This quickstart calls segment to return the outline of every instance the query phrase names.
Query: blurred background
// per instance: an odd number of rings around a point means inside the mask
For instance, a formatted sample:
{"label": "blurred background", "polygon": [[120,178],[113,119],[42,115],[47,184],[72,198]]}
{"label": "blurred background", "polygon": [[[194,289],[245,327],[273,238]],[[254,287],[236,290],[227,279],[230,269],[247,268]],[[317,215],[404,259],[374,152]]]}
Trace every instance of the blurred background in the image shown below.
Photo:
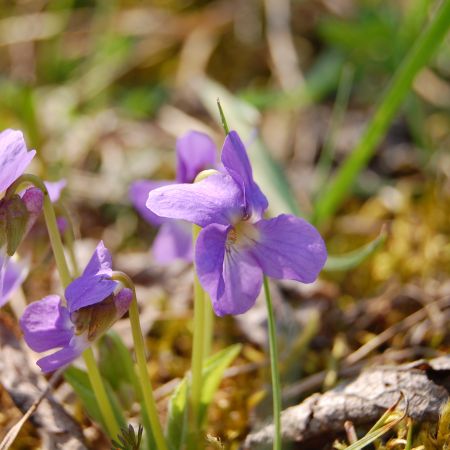
{"label": "blurred background", "polygon": [[[314,204],[333,172],[353,150],[389,81],[441,2],[430,0],[231,0],[223,1],[139,0],[3,0],[0,4],[0,128],[19,128],[25,132],[28,147],[38,149],[31,170],[49,180],[68,179],[66,197],[77,228],[78,246],[103,239],[115,256],[118,268],[130,273],[138,284],[152,356],[151,362],[156,387],[182,375],[189,368],[190,340],[190,269],[182,263],[169,267],[157,266],[148,252],[156,230],[140,219],[128,201],[128,186],[138,178],[174,179],[175,139],[190,128],[205,131],[215,139],[219,149],[224,138],[215,101],[220,97],[230,127],[238,131],[248,146],[258,183],[269,197],[271,213],[292,212],[314,220]],[[286,282],[277,284],[279,316],[283,354],[283,374],[287,405],[296,403],[309,393],[333,386],[339,377],[338,369],[343,360],[367,341],[433,301],[449,294],[450,244],[450,153],[450,42],[447,37],[426,68],[420,72],[391,127],[336,214],[317,222],[332,255],[343,254],[375,240],[384,224],[388,233],[385,242],[363,262],[326,271],[321,281],[309,287]],[[237,341],[246,344],[237,364],[246,368],[224,381],[211,414],[211,434],[230,448],[235,448],[256,422],[270,414],[270,399],[263,399],[266,380],[264,314],[257,309],[235,320],[221,319],[216,327],[217,347]],[[402,334],[393,334],[362,360],[381,355],[383,362],[399,362],[442,353],[449,348],[448,311],[439,310]],[[33,269],[24,288],[29,302],[48,292],[53,282],[41,269]],[[331,375],[312,386],[300,382],[319,371]],[[1,416],[5,428],[17,416],[5,393],[1,394],[12,413]],[[23,439],[36,439],[31,425],[23,431]]]}

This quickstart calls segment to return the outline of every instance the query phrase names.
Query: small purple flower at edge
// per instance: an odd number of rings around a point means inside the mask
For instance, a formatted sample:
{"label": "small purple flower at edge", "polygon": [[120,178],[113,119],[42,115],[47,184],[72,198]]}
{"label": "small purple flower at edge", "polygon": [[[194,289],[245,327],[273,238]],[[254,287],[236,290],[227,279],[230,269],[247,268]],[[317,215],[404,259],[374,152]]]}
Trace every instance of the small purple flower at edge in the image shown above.
{"label": "small purple flower at edge", "polygon": [[20,177],[24,172],[26,168],[36,154],[35,150],[28,151],[21,131],[8,129],[0,133],[0,193],[6,191],[10,185]]}
{"label": "small purple flower at edge", "polygon": [[25,278],[27,272],[26,268],[18,264],[11,259],[2,252],[0,252],[0,307],[6,304],[6,303],[14,292],[21,284]]}
{"label": "small purple flower at edge", "polygon": [[315,281],[327,258],[327,251],[323,240],[318,232],[311,224],[296,216],[283,214],[271,219],[264,219],[263,215],[268,207],[267,199],[253,179],[252,169],[244,146],[236,131],[231,131],[227,136],[223,146],[221,159],[225,170],[194,184],[177,184],[158,188],[149,193],[147,207],[154,213],[163,217],[186,220],[202,227],[195,249],[195,263],[200,282],[211,298],[215,313],[219,316],[244,313],[253,306],[261,289],[264,274],[277,279],[290,279],[306,283]]}
{"label": "small purple flower at edge", "polygon": [[39,359],[37,363],[43,372],[47,373],[70,364],[75,359],[97,338],[106,331],[121,317],[127,312],[132,300],[132,293],[130,289],[120,287],[119,283],[111,279],[112,273],[112,265],[111,256],[107,248],[100,242],[81,276],[68,285],[65,291],[65,297],[67,301],[67,307],[63,305],[61,298],[56,295],[51,295],[28,305],[20,321],[25,340],[30,348],[38,353],[59,348],[56,352]]}
{"label": "small purple flower at edge", "polygon": [[[130,185],[129,196],[132,203],[142,217],[152,225],[160,226],[160,230],[155,238],[152,249],[155,260],[161,264],[167,264],[178,258],[188,261],[192,261],[193,253],[191,227],[184,221],[169,220],[155,215],[145,206],[149,192],[157,188],[173,184],[173,181],[163,180],[156,181],[152,180],[137,180]],[[194,131],[190,131],[177,140],[176,149],[177,160],[176,179],[177,183],[192,183],[198,173],[206,169],[215,167],[217,150],[215,145],[211,138],[203,133]]]}

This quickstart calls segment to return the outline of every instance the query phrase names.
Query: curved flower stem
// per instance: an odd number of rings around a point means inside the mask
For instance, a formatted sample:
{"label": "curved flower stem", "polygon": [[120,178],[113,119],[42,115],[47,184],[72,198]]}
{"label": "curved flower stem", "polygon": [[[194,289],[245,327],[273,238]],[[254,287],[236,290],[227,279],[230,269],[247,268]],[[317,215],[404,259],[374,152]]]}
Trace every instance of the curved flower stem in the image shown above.
{"label": "curved flower stem", "polygon": [[272,380],[273,410],[274,426],[275,426],[273,446],[273,450],[281,450],[281,394],[279,374],[278,363],[278,353],[276,335],[275,320],[270,290],[267,277],[264,275],[264,289],[266,301],[268,318],[269,345],[270,349],[271,376]]}
{"label": "curved flower stem", "polygon": [[74,246],[74,224],[71,216],[68,210],[64,204],[60,202],[58,206],[62,215],[67,221],[68,226],[66,228],[63,233],[64,240],[68,251],[70,260],[72,265],[73,275],[78,276],[80,271],[75,253]]}
{"label": "curved flower stem", "polygon": [[[55,212],[46,187],[44,183],[39,177],[29,174],[24,174],[15,181],[7,191],[6,196],[12,196],[22,183],[29,183],[41,190],[44,196],[43,205],[44,215],[51,245],[60,279],[64,289],[72,280],[65,257],[60,233],[57,224]],[[93,355],[92,349],[90,347],[82,353],[87,367],[89,379],[103,418],[109,433],[115,439],[120,432],[120,428],[112,410],[106,391]]]}
{"label": "curved flower stem", "polygon": [[144,340],[140,325],[138,308],[135,287],[131,279],[124,273],[116,271],[112,273],[112,279],[120,282],[126,287],[132,290],[133,294],[133,298],[129,310],[129,317],[131,325],[139,378],[144,400],[144,404],[151,426],[155,442],[158,450],[168,450],[159,418],[151,384],[147,364]]}
{"label": "curved flower stem", "polygon": [[[200,283],[195,270],[194,271],[194,312],[193,335],[193,343],[191,363],[191,371],[192,375],[191,386],[191,404],[193,433],[198,439],[199,429],[199,416],[201,399],[202,385],[202,373],[204,357],[205,341],[207,338],[205,331],[205,304],[206,302],[205,293]],[[193,236],[194,246],[201,228],[197,225],[193,225]]]}

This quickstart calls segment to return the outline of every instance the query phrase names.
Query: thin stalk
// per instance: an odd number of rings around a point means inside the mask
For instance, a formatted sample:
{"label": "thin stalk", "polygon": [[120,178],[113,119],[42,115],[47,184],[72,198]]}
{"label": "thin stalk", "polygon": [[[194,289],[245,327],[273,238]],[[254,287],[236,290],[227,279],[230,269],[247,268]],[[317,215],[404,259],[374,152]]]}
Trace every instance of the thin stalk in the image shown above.
{"label": "thin stalk", "polygon": [[229,129],[225,116],[222,106],[220,102],[219,98],[217,98],[217,104],[219,111],[220,116],[222,125],[224,129],[226,135],[230,134],[229,133]]}
{"label": "thin stalk", "polygon": [[[68,286],[72,280],[65,257],[60,233],[57,224],[55,212],[46,187],[42,180],[37,176],[29,174],[24,174],[16,180],[8,190],[7,195],[13,195],[17,188],[25,182],[31,183],[36,187],[41,190],[44,196],[43,205],[44,215],[51,245],[60,279],[64,289]],[[83,357],[85,361],[90,381],[98,404],[108,431],[113,438],[116,438],[120,432],[120,428],[113,412],[111,405],[107,396],[106,390],[97,367],[93,354],[92,349],[89,348],[83,352]]]}
{"label": "thin stalk", "polygon": [[78,276],[80,272],[77,259],[75,254],[74,243],[75,239],[74,232],[74,225],[73,221],[69,212],[64,204],[60,202],[59,207],[63,216],[67,221],[68,226],[66,228],[63,233],[64,240],[68,251],[72,267],[72,271],[75,276]]}
{"label": "thin stalk", "polygon": [[274,430],[273,450],[281,450],[281,394],[279,374],[278,363],[278,353],[276,335],[275,319],[269,285],[267,277],[264,275],[264,289],[266,301],[268,320],[269,343],[272,386],[273,404],[273,413],[275,432]]}
{"label": "thin stalk", "polygon": [[214,313],[212,308],[212,304],[210,300],[208,295],[204,292],[204,328],[205,332],[203,354],[204,359],[210,356],[212,348],[213,337],[214,317]]}
{"label": "thin stalk", "polygon": [[[204,357],[205,343],[205,307],[206,301],[205,294],[194,269],[194,303],[193,344],[191,364],[192,379],[191,386],[191,407],[193,423],[193,433],[198,437],[199,429],[199,417],[201,397],[202,387],[202,372]],[[193,238],[194,246],[201,228],[198,225],[193,225]]]}
{"label": "thin stalk", "polygon": [[112,409],[97,365],[95,359],[92,349],[89,346],[83,353],[83,358],[86,365],[91,386],[96,397],[96,399],[107,429],[111,437],[115,439],[121,432],[117,421]]}
{"label": "thin stalk", "polygon": [[436,11],[432,20],[428,27],[418,38],[416,42],[404,59],[392,79],[387,89],[382,97],[373,117],[362,135],[358,144],[344,162],[335,176],[322,191],[316,200],[316,208],[314,216],[315,223],[319,224],[323,222],[335,212],[345,198],[346,194],[352,186],[357,176],[373,155],[378,145],[408,92],[417,73],[427,63],[446,35],[450,24],[450,0],[444,0],[441,7]]}
{"label": "thin stalk", "polygon": [[144,338],[142,332],[139,319],[139,313],[135,288],[134,284],[126,274],[121,272],[113,272],[112,279],[119,281],[126,287],[132,290],[133,296],[129,311],[129,316],[132,332],[135,353],[138,370],[138,375],[143,395],[145,409],[148,416],[156,445],[158,450],[169,450],[165,440],[159,417],[148,370],[146,355]]}

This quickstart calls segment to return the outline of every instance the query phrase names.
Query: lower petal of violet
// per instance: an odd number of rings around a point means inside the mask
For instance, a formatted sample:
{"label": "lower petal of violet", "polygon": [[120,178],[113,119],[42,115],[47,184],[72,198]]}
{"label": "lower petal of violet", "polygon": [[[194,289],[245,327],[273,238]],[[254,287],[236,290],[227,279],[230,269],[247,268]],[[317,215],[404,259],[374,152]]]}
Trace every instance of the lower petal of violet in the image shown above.
{"label": "lower petal of violet", "polygon": [[186,222],[174,220],[170,220],[161,226],[153,243],[152,250],[153,255],[156,261],[161,264],[168,264],[177,259],[181,259],[190,262],[193,258],[192,227]]}
{"label": "lower petal of violet", "polygon": [[31,349],[37,352],[46,351],[55,348],[68,346],[73,336],[73,326],[70,320],[68,310],[61,303],[60,297],[56,295],[51,295],[28,305],[20,319],[20,324],[26,342]]}
{"label": "lower petal of violet", "polygon": [[38,360],[37,365],[41,368],[42,372],[46,373],[51,372],[58,369],[66,366],[73,362],[76,358],[82,354],[84,350],[88,347],[88,343],[83,336],[74,336],[68,346],[64,347],[56,352]]}
{"label": "lower petal of violet", "polygon": [[324,241],[317,230],[310,224],[303,219],[290,215],[284,214],[269,220],[261,220],[254,225],[260,236],[254,242],[251,252],[262,268],[265,274],[277,279],[288,279],[295,280],[305,283],[310,283],[316,280],[327,259],[327,253]]}
{"label": "lower petal of violet", "polygon": [[262,270],[247,250],[227,244],[227,237],[231,227],[212,224],[203,229],[200,233],[197,242],[195,254],[195,262],[199,279],[203,287],[210,295],[215,313],[219,316],[241,314],[249,310],[254,304],[261,289],[263,277]]}

